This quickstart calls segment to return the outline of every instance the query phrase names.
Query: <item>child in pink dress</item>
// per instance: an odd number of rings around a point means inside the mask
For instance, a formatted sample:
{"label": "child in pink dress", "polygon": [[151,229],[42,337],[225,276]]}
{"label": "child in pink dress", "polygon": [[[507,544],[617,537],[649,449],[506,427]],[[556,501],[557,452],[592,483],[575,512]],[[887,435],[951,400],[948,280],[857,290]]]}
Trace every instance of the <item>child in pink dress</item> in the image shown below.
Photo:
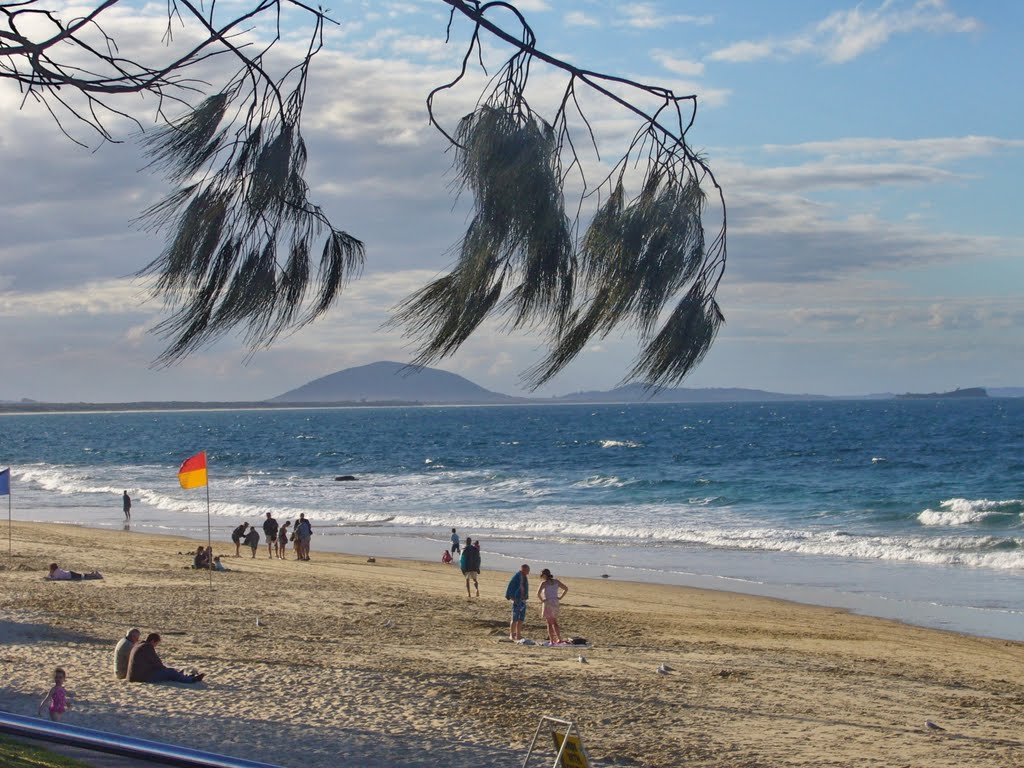
{"label": "child in pink dress", "polygon": [[38,713],[41,717],[44,707],[48,706],[50,719],[57,722],[61,721],[65,711],[71,707],[70,697],[64,687],[66,676],[65,670],[61,668],[56,668],[54,674],[55,683],[38,706]]}

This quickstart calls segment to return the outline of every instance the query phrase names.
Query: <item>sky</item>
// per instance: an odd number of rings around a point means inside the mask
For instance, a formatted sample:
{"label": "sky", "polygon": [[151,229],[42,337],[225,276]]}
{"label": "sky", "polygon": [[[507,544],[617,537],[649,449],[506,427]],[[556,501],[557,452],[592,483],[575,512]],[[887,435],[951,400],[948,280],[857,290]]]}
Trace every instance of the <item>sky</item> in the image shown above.
{"label": "sky", "polygon": [[[682,386],[756,388],[779,392],[842,395],[1024,385],[1024,230],[1018,179],[1024,178],[1024,58],[1024,4],[994,0],[724,1],[520,0],[517,5],[535,30],[539,48],[578,66],[698,95],[698,110],[687,139],[704,155],[724,189],[728,215],[728,262],[717,297],[727,319],[710,353]],[[130,124],[111,121],[120,144],[71,128],[85,148],[70,141],[40,104],[24,100],[11,82],[0,79],[0,333],[0,400],[115,402],[166,400],[238,401],[267,399],[337,370],[382,360],[409,361],[416,353],[399,331],[381,328],[398,301],[452,266],[450,249],[467,226],[468,201],[454,195],[445,138],[427,122],[425,95],[458,72],[469,28],[456,22],[446,45],[448,14],[442,0],[335,0],[324,49],[314,61],[303,121],[313,198],[338,226],[366,242],[366,269],[325,317],[252,355],[238,337],[226,337],[170,368],[153,367],[165,343],[152,329],[168,313],[136,273],[161,253],[162,239],[138,226],[137,215],[169,191],[166,181],[147,170]],[[500,323],[487,323],[453,356],[436,365],[498,392],[527,395],[520,376],[544,355],[544,339],[535,332],[504,333]],[[617,332],[595,341],[556,378],[533,394],[540,396],[614,387],[622,381],[639,346],[635,334]],[[126,50],[161,56],[164,5],[119,4],[104,22]],[[583,97],[607,160],[637,126],[611,105]],[[485,76],[473,71],[465,87],[439,97],[439,116],[449,129],[474,106]],[[539,111],[559,98],[566,79],[538,63],[528,96]],[[300,50],[309,31],[297,14],[286,14],[281,58]],[[133,97],[118,104],[152,128],[155,104]],[[487,41],[484,60],[491,74],[509,51]],[[69,18],[86,12],[88,5],[51,5]],[[214,83],[229,72],[212,65],[202,74]],[[718,213],[710,210],[704,226],[715,232]],[[514,29],[510,13],[494,20]],[[246,7],[236,0],[217,9]]]}

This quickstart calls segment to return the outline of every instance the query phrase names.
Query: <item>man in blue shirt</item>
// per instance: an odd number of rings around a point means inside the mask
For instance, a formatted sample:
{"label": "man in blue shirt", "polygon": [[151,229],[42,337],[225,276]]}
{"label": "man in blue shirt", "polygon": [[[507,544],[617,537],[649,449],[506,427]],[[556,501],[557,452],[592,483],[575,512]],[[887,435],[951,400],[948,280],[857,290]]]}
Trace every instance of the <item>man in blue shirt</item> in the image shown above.
{"label": "man in blue shirt", "polygon": [[512,613],[509,638],[514,642],[522,640],[522,628],[526,614],[526,604],[529,594],[528,575],[531,567],[527,564],[523,564],[518,572],[513,575],[508,584],[505,598],[512,601]]}

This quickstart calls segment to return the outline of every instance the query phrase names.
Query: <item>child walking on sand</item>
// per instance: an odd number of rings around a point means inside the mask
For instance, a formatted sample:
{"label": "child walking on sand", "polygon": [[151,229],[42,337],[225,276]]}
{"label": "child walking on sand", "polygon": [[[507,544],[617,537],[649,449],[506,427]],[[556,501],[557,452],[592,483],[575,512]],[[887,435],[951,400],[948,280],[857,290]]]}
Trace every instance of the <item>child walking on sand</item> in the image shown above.
{"label": "child walking on sand", "polygon": [[71,707],[70,697],[64,686],[66,678],[65,669],[57,667],[54,673],[54,685],[39,704],[37,713],[42,716],[43,709],[48,706],[50,719],[57,722],[61,722],[64,712]]}

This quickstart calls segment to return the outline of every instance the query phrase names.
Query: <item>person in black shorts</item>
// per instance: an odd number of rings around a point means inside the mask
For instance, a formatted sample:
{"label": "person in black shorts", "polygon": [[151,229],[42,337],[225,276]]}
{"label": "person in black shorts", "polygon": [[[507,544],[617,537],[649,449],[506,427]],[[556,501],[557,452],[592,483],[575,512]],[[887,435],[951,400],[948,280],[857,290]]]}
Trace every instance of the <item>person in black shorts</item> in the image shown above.
{"label": "person in black shorts", "polygon": [[248,522],[243,522],[242,524],[234,529],[231,536],[232,541],[236,547],[236,557],[240,557],[240,546],[243,538],[249,525]]}
{"label": "person in black shorts", "polygon": [[262,525],[268,548],[268,556],[271,560],[274,558],[279,526],[278,522],[273,518],[271,512],[267,512],[265,520]]}

